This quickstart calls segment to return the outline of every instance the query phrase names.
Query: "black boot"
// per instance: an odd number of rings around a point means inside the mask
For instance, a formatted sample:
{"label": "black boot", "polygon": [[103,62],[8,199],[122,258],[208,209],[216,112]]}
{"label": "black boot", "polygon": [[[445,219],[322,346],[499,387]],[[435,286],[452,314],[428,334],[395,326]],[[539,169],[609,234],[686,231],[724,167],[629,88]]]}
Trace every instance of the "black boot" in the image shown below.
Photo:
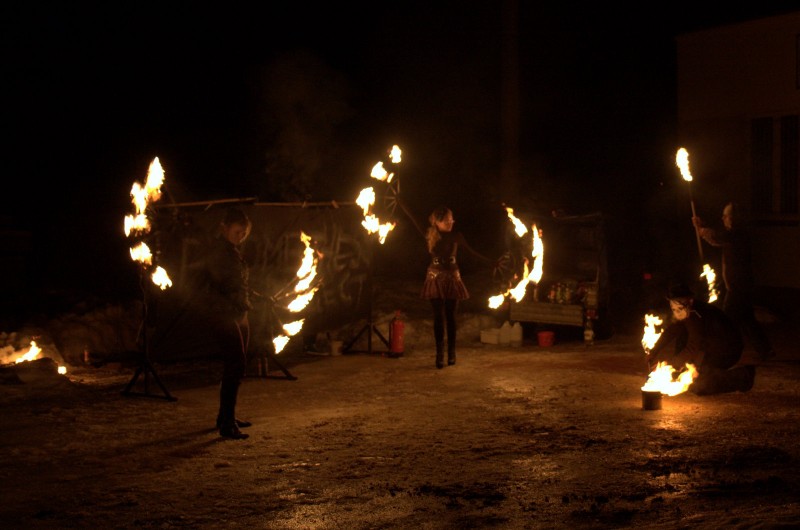
{"label": "black boot", "polygon": [[455,347],[453,346],[448,346],[448,360],[447,364],[450,366],[456,364],[456,356]]}
{"label": "black boot", "polygon": [[444,366],[444,344],[440,342],[436,344],[436,368],[441,370]]}

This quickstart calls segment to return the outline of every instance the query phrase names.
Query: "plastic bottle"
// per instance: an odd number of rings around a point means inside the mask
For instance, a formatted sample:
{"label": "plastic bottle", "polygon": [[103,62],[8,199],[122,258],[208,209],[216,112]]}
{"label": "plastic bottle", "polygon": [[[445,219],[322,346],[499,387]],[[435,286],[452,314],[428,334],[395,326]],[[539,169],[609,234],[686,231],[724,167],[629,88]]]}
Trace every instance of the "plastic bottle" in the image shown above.
{"label": "plastic bottle", "polygon": [[506,345],[510,343],[511,339],[511,324],[507,321],[505,321],[500,328],[499,339],[499,344],[504,344]]}
{"label": "plastic bottle", "polygon": [[522,346],[523,336],[523,331],[521,323],[517,321],[513,324],[511,328],[510,339],[510,345],[516,347]]}

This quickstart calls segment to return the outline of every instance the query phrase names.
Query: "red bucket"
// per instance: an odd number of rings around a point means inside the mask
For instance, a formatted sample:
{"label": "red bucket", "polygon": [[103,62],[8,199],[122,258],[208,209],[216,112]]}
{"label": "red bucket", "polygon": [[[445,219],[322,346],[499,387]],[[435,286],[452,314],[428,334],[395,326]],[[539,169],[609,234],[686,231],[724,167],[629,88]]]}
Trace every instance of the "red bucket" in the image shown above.
{"label": "red bucket", "polygon": [[555,333],[551,331],[541,331],[537,333],[538,345],[541,347],[548,347],[554,344]]}

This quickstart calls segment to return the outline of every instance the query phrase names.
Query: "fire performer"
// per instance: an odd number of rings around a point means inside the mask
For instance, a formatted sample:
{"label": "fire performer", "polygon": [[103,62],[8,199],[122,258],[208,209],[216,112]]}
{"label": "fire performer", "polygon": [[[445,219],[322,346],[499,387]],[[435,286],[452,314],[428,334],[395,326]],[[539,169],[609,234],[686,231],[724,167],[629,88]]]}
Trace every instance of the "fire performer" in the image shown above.
{"label": "fire performer", "polygon": [[[673,321],[660,336],[648,354],[648,362],[652,371],[660,361],[664,361],[677,368],[681,367],[685,364],[692,364],[696,367],[698,374],[688,390],[698,395],[707,395],[739,391],[746,392],[753,387],[756,368],[752,365],[737,365],[741,359],[743,345],[741,335],[735,324],[719,308],[695,298],[691,290],[683,283],[671,288],[667,297],[673,314]],[[674,350],[670,352],[667,347],[674,343]]]}
{"label": "fire performer", "polygon": [[693,222],[700,235],[708,244],[722,249],[722,272],[726,290],[722,309],[739,327],[744,336],[750,341],[761,361],[774,357],[775,353],[767,336],[755,317],[754,305],[753,301],[755,284],[752,268],[751,248],[749,238],[740,220],[740,216],[734,203],[730,202],[724,207],[722,215],[723,229],[707,228],[700,217],[693,217]]}
{"label": "fire performer", "polygon": [[252,225],[250,220],[241,208],[232,207],[227,210],[220,226],[220,232],[214,240],[205,261],[207,311],[218,342],[219,352],[223,361],[223,372],[221,380],[219,409],[216,425],[222,437],[236,439],[244,439],[250,436],[240,431],[240,427],[249,427],[252,423],[236,418],[235,411],[239,387],[245,373],[249,338],[248,312],[251,308],[248,267],[239,250],[241,245],[248,238]]}
{"label": "fire performer", "polygon": [[463,234],[453,230],[455,221],[451,210],[445,206],[438,206],[429,216],[429,227],[424,230],[402,201],[398,200],[400,206],[426,240],[428,251],[431,257],[431,262],[428,267],[421,293],[422,298],[430,300],[434,317],[434,335],[436,346],[435,366],[439,369],[444,368],[445,332],[447,340],[447,365],[456,364],[456,340],[457,328],[456,315],[459,301],[467,299],[469,294],[460,274],[460,270],[456,258],[459,246],[482,262],[495,263],[469,246]]}

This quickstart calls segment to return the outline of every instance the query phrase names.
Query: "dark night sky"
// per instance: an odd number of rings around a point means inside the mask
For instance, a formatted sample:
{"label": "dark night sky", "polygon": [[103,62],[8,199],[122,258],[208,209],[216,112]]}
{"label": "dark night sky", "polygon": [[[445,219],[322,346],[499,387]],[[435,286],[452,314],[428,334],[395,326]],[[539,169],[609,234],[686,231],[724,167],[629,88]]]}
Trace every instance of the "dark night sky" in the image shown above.
{"label": "dark night sky", "polygon": [[[440,201],[464,210],[479,201],[490,207],[509,199],[492,186],[499,171],[502,38],[501,2],[390,2],[358,7],[290,3],[295,7],[249,7],[148,4],[10,2],[2,8],[6,187],[13,180],[18,190],[4,194],[3,228],[32,230],[35,258],[42,275],[67,281],[87,260],[110,248],[125,248],[121,233],[122,216],[129,211],[129,191],[134,180],[143,181],[151,159],[158,155],[166,171],[167,191],[175,201],[256,196],[263,200],[353,200],[372,166],[392,144],[399,143],[407,156],[403,168],[404,192],[410,200],[420,197],[421,212]],[[770,2],[770,7],[727,7],[725,12],[700,12],[691,4],[674,2],[608,11],[519,1],[521,188],[530,208],[621,212],[624,206],[608,201],[625,193],[644,205],[674,173],[675,129],[675,34],[799,8],[800,2]]]}

